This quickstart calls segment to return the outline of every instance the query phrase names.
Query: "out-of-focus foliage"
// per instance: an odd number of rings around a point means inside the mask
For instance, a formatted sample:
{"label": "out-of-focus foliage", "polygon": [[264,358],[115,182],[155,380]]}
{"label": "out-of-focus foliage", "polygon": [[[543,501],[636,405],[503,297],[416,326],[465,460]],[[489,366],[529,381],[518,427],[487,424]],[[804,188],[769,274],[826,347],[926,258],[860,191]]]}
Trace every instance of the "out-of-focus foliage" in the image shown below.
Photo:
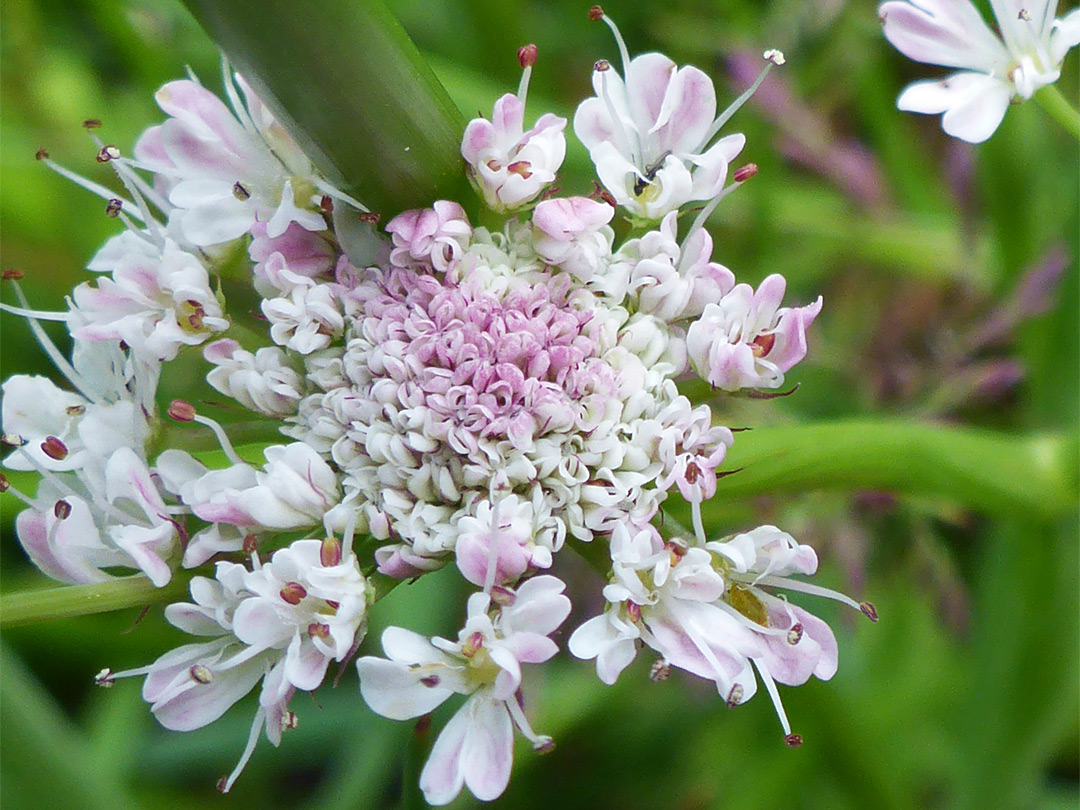
{"label": "out-of-focus foliage", "polygon": [[[759,164],[761,174],[722,205],[713,222],[717,257],[748,282],[782,271],[797,303],[825,295],[795,396],[768,405],[743,399],[719,404],[719,414],[730,426],[793,425],[881,417],[989,429],[1028,447],[1047,435],[1067,437],[1075,463],[1080,354],[1077,146],[1031,103],[1015,107],[990,142],[976,149],[943,136],[935,118],[900,114],[893,105],[900,88],[928,70],[903,60],[881,37],[872,3],[734,0],[672,0],[609,6],[635,52],[657,49],[708,70],[729,99],[750,82],[764,47],[781,47],[789,59],[734,122],[749,138],[741,159]],[[842,666],[833,681],[783,691],[789,716],[807,744],[790,752],[765,695],[731,712],[708,685],[678,676],[653,685],[641,660],[610,689],[597,681],[590,664],[566,658],[529,685],[535,728],[555,736],[559,749],[541,758],[522,748],[503,807],[680,808],[1075,808],[1078,775],[1077,520],[1011,510],[966,511],[946,497],[833,490],[708,503],[705,523],[718,533],[772,521],[819,549],[825,583],[877,603],[882,621],[872,626],[830,605],[812,604],[838,628]],[[4,633],[0,681],[0,804],[5,808],[185,808],[206,798],[233,807],[373,808],[415,804],[420,751],[409,726],[373,716],[358,698],[355,674],[294,705],[301,723],[276,752],[264,742],[230,797],[217,800],[213,784],[238,758],[252,714],[250,698],[209,728],[182,736],[157,728],[132,681],[103,692],[90,686],[95,671],[145,664],[182,639],[154,610],[130,633],[137,611],[16,628]],[[48,172],[32,155],[42,145],[60,162],[108,183],[80,122],[99,117],[102,138],[128,150],[141,129],[159,120],[152,91],[188,66],[209,86],[218,84],[218,54],[178,2],[165,0],[6,0],[0,24],[3,107],[0,159],[3,266],[21,268],[34,305],[58,308],[97,245],[116,228],[100,202]],[[592,62],[616,55],[606,27],[587,23],[580,1],[398,0],[391,5],[467,117],[489,111],[494,98],[517,85],[516,47],[531,40],[541,49],[529,103],[533,117],[549,109],[568,116],[588,90]],[[369,647],[388,622],[451,634],[463,600],[453,577],[436,575],[398,590],[376,608]],[[2,375],[48,370],[22,321],[2,318]],[[17,502],[6,499],[0,582],[6,592],[41,584],[10,533]],[[562,184],[570,192],[589,192],[586,152],[572,141]],[[572,564],[562,571],[577,592],[600,587],[595,575]],[[1060,86],[1076,103],[1077,59],[1073,53]],[[1042,298],[1046,313],[1015,319],[1018,306]],[[347,77],[326,77],[326,104]],[[1014,475],[1006,462],[980,480]]]}

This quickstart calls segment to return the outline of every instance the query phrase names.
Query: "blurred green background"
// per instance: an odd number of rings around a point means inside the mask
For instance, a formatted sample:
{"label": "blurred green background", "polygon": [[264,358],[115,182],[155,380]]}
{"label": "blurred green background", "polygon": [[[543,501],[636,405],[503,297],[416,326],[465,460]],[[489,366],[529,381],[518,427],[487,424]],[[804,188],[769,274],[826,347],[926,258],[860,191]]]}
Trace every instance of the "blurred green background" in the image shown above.
{"label": "blurred green background", "polygon": [[[944,137],[936,118],[899,114],[894,98],[907,81],[941,72],[903,59],[881,37],[874,4],[839,0],[669,0],[608,5],[635,53],[659,49],[716,77],[722,105],[751,82],[764,47],[781,47],[789,59],[731,124],[749,139],[740,161],[758,163],[761,174],[722,205],[713,222],[717,258],[749,283],[781,271],[797,304],[823,293],[826,307],[812,330],[810,357],[791,377],[802,384],[796,396],[771,402],[725,401],[715,407],[730,426],[793,425],[878,416],[983,428],[1019,438],[1066,437],[1069,474],[1075,476],[1079,353],[1078,146],[1032,103],[1012,108],[994,138],[977,148]],[[536,729],[556,737],[557,750],[540,758],[521,746],[503,807],[674,808],[1075,808],[1078,800],[1078,541],[1075,509],[1044,517],[1006,503],[986,515],[944,492],[916,497],[856,489],[713,501],[706,522],[716,534],[771,521],[816,546],[823,564],[818,581],[876,603],[882,619],[876,626],[821,600],[795,599],[833,623],[840,642],[840,671],[831,682],[781,690],[793,727],[807,742],[790,752],[766,695],[730,712],[709,685],[676,673],[664,684],[650,683],[645,655],[611,688],[599,684],[591,664],[564,657],[526,676]],[[2,634],[0,804],[4,808],[184,808],[205,800],[236,808],[364,808],[414,806],[421,753],[410,726],[366,712],[350,669],[338,687],[293,699],[300,723],[276,752],[264,740],[231,795],[218,798],[213,786],[240,755],[254,708],[248,698],[212,727],[184,735],[158,728],[131,680],[105,692],[90,685],[97,670],[145,664],[184,639],[154,609],[136,628],[137,610],[11,629]],[[1,20],[0,215],[3,266],[21,268],[34,305],[58,309],[95,249],[116,228],[99,201],[50,173],[32,157],[43,145],[59,163],[109,183],[80,122],[99,117],[102,138],[128,150],[141,129],[160,120],[152,91],[190,66],[208,86],[218,86],[218,53],[179,3],[165,0],[5,0]],[[593,61],[616,56],[607,28],[586,22],[584,2],[398,0],[390,4],[468,118],[517,86],[516,47],[530,41],[539,45],[529,116],[551,110],[569,117],[588,90]],[[376,607],[367,650],[375,654],[380,627],[393,622],[431,633],[453,634],[463,611],[462,591],[449,570],[398,590]],[[23,322],[7,315],[0,322],[3,374],[50,371]],[[4,499],[1,587],[7,593],[41,585],[10,531],[18,503]],[[600,580],[574,560],[560,570],[580,597],[573,622],[597,612]],[[588,157],[572,138],[562,185],[568,194],[590,191]],[[1077,57],[1073,53],[1060,87],[1077,103]]]}

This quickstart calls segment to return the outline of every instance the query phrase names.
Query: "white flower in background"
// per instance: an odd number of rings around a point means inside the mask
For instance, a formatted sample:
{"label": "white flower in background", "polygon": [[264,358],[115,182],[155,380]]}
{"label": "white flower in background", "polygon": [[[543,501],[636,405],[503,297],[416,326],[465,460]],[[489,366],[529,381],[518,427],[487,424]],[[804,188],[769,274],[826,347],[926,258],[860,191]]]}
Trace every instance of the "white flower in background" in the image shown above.
{"label": "white flower in background", "polygon": [[465,785],[478,798],[489,802],[503,793],[509,781],[513,752],[513,732],[515,725],[540,751],[551,747],[551,739],[534,733],[525,717],[521,702],[522,664],[541,664],[556,654],[557,646],[548,636],[566,619],[572,605],[562,593],[566,585],[553,576],[540,576],[528,580],[515,591],[501,590],[494,614],[490,594],[476,593],[469,598],[467,619],[456,643],[439,637],[429,639],[405,628],[389,627],[382,636],[383,649],[390,660],[367,656],[357,660],[362,697],[373,711],[391,719],[406,720],[429,713],[455,693],[470,696],[440,733],[420,777],[420,786],[429,805],[445,805],[454,799]]}
{"label": "white flower in background", "polygon": [[490,208],[501,212],[516,209],[531,201],[553,181],[565,155],[566,144],[563,131],[567,122],[564,118],[548,113],[539,118],[533,128],[526,132],[523,123],[529,78],[536,59],[536,45],[528,45],[519,50],[519,61],[524,71],[518,95],[506,94],[495,103],[491,122],[481,118],[473,119],[467,126],[462,140],[461,153],[468,165],[470,178]]}
{"label": "white flower in background", "polygon": [[288,707],[294,690],[311,691],[321,685],[331,661],[344,662],[354,653],[366,631],[367,608],[374,595],[349,547],[332,538],[325,540],[300,540],[276,552],[269,562],[250,569],[236,563],[218,562],[215,579],[195,577],[190,584],[193,603],[176,603],[166,607],[165,618],[180,630],[212,640],[177,647],[146,667],[113,674],[106,669],[97,680],[105,686],[117,678],[146,675],[142,693],[160,723],[170,730],[191,731],[213,722],[262,680],[263,687],[247,746],[236,769],[218,787],[227,793],[247,762],[263,729],[273,745],[279,745],[283,730],[294,726],[297,720]]}
{"label": "white flower in background", "polygon": [[900,110],[931,114],[944,113],[941,125],[947,134],[975,144],[986,140],[997,129],[1011,101],[1017,98],[1029,99],[1037,90],[1058,80],[1066,52],[1080,42],[1080,10],[1074,10],[1061,19],[1055,19],[1057,0],[991,0],[1000,36],[983,19],[975,5],[965,0],[893,0],[880,5],[878,13],[886,37],[901,53],[917,61],[961,70],[943,79],[917,82],[905,88],[896,102]]}

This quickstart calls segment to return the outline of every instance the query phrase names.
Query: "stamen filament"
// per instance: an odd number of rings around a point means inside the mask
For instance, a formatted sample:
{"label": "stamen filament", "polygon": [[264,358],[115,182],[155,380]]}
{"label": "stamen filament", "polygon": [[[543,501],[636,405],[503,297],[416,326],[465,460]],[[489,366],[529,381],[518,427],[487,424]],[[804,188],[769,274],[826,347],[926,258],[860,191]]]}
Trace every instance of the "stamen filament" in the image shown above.
{"label": "stamen filament", "polygon": [[613,34],[618,48],[619,49],[623,75],[626,76],[630,60],[627,47],[619,29],[613,19],[605,13],[602,18],[603,22],[609,27]]}
{"label": "stamen filament", "polygon": [[34,318],[40,321],[45,321],[66,322],[71,313],[63,312],[53,312],[37,310],[33,310],[17,307],[0,302],[0,310],[11,314],[29,318]]}
{"label": "stamen filament", "polygon": [[219,791],[224,794],[229,791],[246,766],[252,755],[257,744],[259,736],[266,724],[266,709],[260,706],[256,713],[251,729],[246,746],[236,767],[233,771],[219,786]]}
{"label": "stamen filament", "polygon": [[791,736],[791,729],[789,721],[784,708],[775,682],[765,665],[758,658],[751,658],[772,701],[781,723],[785,736]]}
{"label": "stamen filament", "polygon": [[[96,404],[102,404],[102,399],[55,346],[37,319],[31,316],[26,316],[28,325],[41,346],[55,366],[76,389],[88,399]],[[28,311],[32,311],[28,301],[18,282],[12,278],[11,282],[17,298],[22,308]]]}
{"label": "stamen filament", "polygon": [[[83,177],[48,158],[42,158],[42,162],[52,170],[79,186],[108,201],[117,197],[116,193],[102,185]],[[141,213],[137,213],[137,209],[131,212],[132,216],[141,220]],[[124,205],[134,208],[133,204],[119,197]]]}
{"label": "stamen filament", "polygon": [[777,587],[789,590],[832,599],[862,611],[861,605],[853,599],[840,592],[809,583],[778,576],[762,576],[755,580],[752,584]]}
{"label": "stamen filament", "polygon": [[246,464],[236,452],[231,443],[224,429],[221,424],[211,418],[195,414],[191,420],[210,428],[219,442],[227,458],[234,464]]}
{"label": "stamen filament", "polygon": [[731,118],[753,95],[774,66],[773,61],[768,61],[751,86],[720,114],[708,131],[702,142],[702,147],[708,144]]}

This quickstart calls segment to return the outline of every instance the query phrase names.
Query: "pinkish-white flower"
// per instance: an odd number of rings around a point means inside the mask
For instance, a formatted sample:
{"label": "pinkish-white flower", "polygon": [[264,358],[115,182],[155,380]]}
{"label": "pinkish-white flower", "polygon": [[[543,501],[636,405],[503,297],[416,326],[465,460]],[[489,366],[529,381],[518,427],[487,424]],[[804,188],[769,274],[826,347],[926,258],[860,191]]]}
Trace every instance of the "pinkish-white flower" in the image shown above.
{"label": "pinkish-white flower", "polygon": [[611,252],[614,233],[609,224],[614,215],[614,210],[610,205],[584,197],[569,197],[542,201],[534,208],[532,219],[534,231],[533,245],[538,255],[547,263],[561,268],[583,282],[587,282],[602,271]]}
{"label": "pinkish-white flower", "polygon": [[144,462],[131,448],[121,447],[107,457],[85,460],[91,474],[69,475],[49,475],[41,485],[35,498],[27,500],[30,507],[19,514],[16,520],[16,531],[20,542],[36,565],[50,576],[63,582],[82,583],[100,582],[114,578],[105,568],[130,568],[141,570],[157,588],[166,585],[171,578],[171,562],[180,537],[178,528]]}
{"label": "pinkish-white flower", "polygon": [[481,118],[474,119],[467,125],[463,138],[461,152],[469,167],[470,178],[483,197],[488,206],[497,211],[514,210],[533,200],[553,181],[565,155],[566,143],[563,133],[567,120],[548,112],[540,117],[531,130],[524,131],[524,99],[507,93],[495,103],[491,122]]}
{"label": "pinkish-white flower", "polygon": [[264,451],[266,463],[263,471],[257,471],[249,465],[240,462],[219,470],[209,470],[184,451],[168,449],[157,458],[156,466],[185,504],[200,518],[212,523],[225,523],[240,527],[282,530],[310,527],[320,523],[325,514],[340,501],[339,484],[333,470],[315,450],[303,443],[267,447]]}
{"label": "pinkish-white flower", "polygon": [[900,52],[917,61],[960,70],[943,79],[917,82],[908,86],[896,101],[900,110],[931,114],[943,113],[942,126],[947,134],[975,144],[987,140],[999,126],[1011,101],[1017,98],[1028,99],[1039,89],[1058,80],[1065,54],[1080,42],[1080,10],[1074,10],[1061,19],[1056,19],[1057,0],[991,0],[1000,36],[985,22],[976,6],[968,0],[891,0],[878,7],[885,35]]}
{"label": "pinkish-white flower", "polygon": [[386,231],[391,234],[393,245],[390,255],[390,262],[399,267],[429,266],[440,272],[446,272],[466,249],[472,234],[472,228],[463,208],[457,203],[440,199],[430,208],[406,211],[393,218],[386,226]]}
{"label": "pinkish-white flower", "polygon": [[687,348],[691,363],[699,375],[718,388],[731,391],[747,388],[776,388],[782,385],[785,373],[806,356],[806,331],[820,311],[823,300],[819,297],[813,304],[796,308],[779,307],[787,284],[784,278],[775,274],[763,280],[756,292],[747,284],[738,284],[717,303],[707,305],[701,316],[687,331]]}
{"label": "pinkish-white flower", "polygon": [[195,577],[190,584],[194,602],[168,605],[164,615],[171,624],[193,635],[211,637],[210,641],[185,645],[169,652],[147,667],[114,674],[106,671],[100,681],[107,683],[118,677],[147,675],[142,692],[159,722],[168,729],[186,731],[203,727],[217,719],[262,679],[263,687],[248,743],[237,767],[219,788],[226,793],[243,769],[263,729],[273,745],[279,745],[282,731],[296,722],[287,706],[295,690],[312,691],[322,683],[331,661],[343,662],[353,653],[366,632],[366,616],[372,593],[351,551],[336,540],[299,540],[275,553],[269,562],[250,570],[236,563],[218,562],[215,579]]}
{"label": "pinkish-white flower", "polygon": [[589,150],[601,181],[617,202],[638,219],[656,221],[690,201],[712,199],[722,191],[730,162],[739,154],[746,140],[742,134],[728,135],[712,143],[715,133],[716,99],[712,79],[695,67],[680,67],[659,52],[639,55],[625,66],[625,77],[620,76],[606,63],[599,63],[592,76],[596,96],[581,103],[574,117],[574,131]]}
{"label": "pinkish-white flower", "polygon": [[[465,579],[477,586],[513,584],[530,569],[547,568],[552,564],[552,548],[537,543],[537,530],[534,524],[534,511],[531,503],[512,494],[496,499],[494,505],[485,499],[478,505],[476,515],[463,517],[458,523],[459,534],[455,546],[456,562]],[[491,576],[492,582],[487,582],[490,566],[494,566]]]}
{"label": "pinkish-white flower", "polygon": [[563,594],[564,584],[553,576],[542,576],[527,580],[515,591],[502,590],[497,607],[486,593],[473,594],[468,601],[468,618],[456,642],[436,637],[432,640],[404,628],[390,627],[383,633],[382,645],[389,660],[368,656],[357,660],[362,694],[370,709],[385,717],[402,720],[429,713],[455,693],[469,697],[441,732],[420,775],[420,786],[429,805],[445,805],[454,799],[465,785],[480,800],[493,800],[503,793],[509,780],[513,751],[513,732],[515,725],[539,750],[550,747],[551,739],[533,733],[521,707],[522,664],[544,663],[558,651],[555,643],[548,636],[566,619],[571,603]]}
{"label": "pinkish-white flower", "polygon": [[230,110],[217,96],[191,80],[166,83],[155,95],[159,105],[169,117],[163,124],[148,129],[136,144],[135,154],[140,166],[156,173],[180,224],[184,239],[200,247],[230,241],[248,233],[258,220],[266,223],[268,237],[280,237],[292,222],[310,231],[325,230],[326,224],[314,202],[317,182],[309,161],[242,79],[235,77],[247,100],[244,106],[227,76],[234,109]]}
{"label": "pinkish-white flower", "polygon": [[73,290],[72,335],[81,341],[122,341],[136,354],[150,359],[166,361],[174,359],[182,346],[202,343],[214,333],[228,329],[229,323],[211,286],[207,270],[197,256],[182,249],[172,240],[166,240],[160,251],[152,254],[144,251],[127,253],[116,263],[110,277],[99,277],[94,284],[82,283]]}

